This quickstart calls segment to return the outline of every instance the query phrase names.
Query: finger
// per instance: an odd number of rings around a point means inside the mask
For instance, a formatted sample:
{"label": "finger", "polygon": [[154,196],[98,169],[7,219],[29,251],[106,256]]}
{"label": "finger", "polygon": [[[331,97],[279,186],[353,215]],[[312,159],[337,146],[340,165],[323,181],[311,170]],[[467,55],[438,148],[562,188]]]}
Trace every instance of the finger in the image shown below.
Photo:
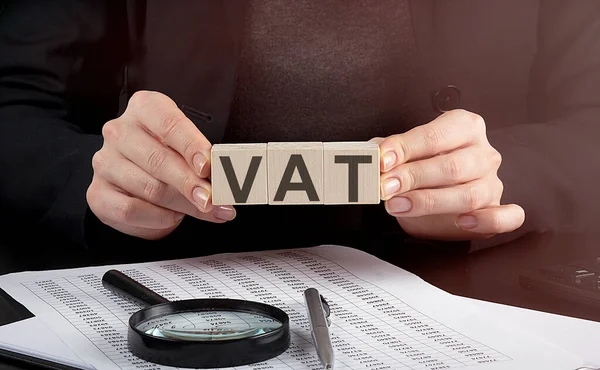
{"label": "finger", "polygon": [[222,223],[230,221],[236,218],[236,211],[234,207],[230,206],[214,206],[210,212],[206,213],[197,214],[195,217],[202,220],[215,223]]}
{"label": "finger", "polygon": [[143,130],[135,126],[125,126],[123,130],[124,139],[117,141],[117,147],[122,155],[140,167],[151,176],[171,186],[184,196],[202,212],[209,212],[212,207],[210,200],[211,185],[208,181],[197,176],[182,157],[172,150],[159,142]]}
{"label": "finger", "polygon": [[194,124],[177,106],[171,99],[161,93],[144,91],[133,95],[130,102],[132,109],[128,111],[132,113],[136,121],[147,129],[163,143],[181,155],[190,167],[194,169],[198,177],[205,178],[210,175],[210,157],[211,143]]}
{"label": "finger", "polygon": [[443,114],[429,123],[414,128],[402,134],[392,135],[380,143],[381,163],[382,172],[386,172],[401,164],[421,159],[432,157],[441,153],[447,152],[485,140],[485,122],[480,116],[463,110],[454,110]]}
{"label": "finger", "polygon": [[100,220],[106,223],[125,225],[138,228],[163,230],[172,228],[180,223],[184,216],[183,214],[154,205],[146,201],[127,195],[114,186],[103,180],[96,180],[92,194],[89,201],[94,212]]}
{"label": "finger", "polygon": [[400,196],[393,197],[385,202],[385,209],[392,215],[396,217],[416,217],[428,215],[451,214],[467,213],[491,205],[496,205],[501,196],[502,184],[499,180],[492,178],[483,178],[468,183],[450,187],[435,189],[425,189],[415,190],[405,193]]}
{"label": "finger", "polygon": [[525,212],[520,206],[513,204],[509,204],[486,208],[474,211],[467,214],[463,214],[457,217],[456,224],[458,228],[472,232],[491,235],[495,234],[511,232],[521,227],[525,220]]}
{"label": "finger", "polygon": [[180,193],[171,186],[153,177],[142,169],[126,158],[121,156],[117,153],[111,154],[106,154],[101,151],[95,154],[93,158],[93,163],[94,171],[109,183],[123,190],[133,196],[147,201],[160,207],[165,208],[203,220],[215,222],[225,222],[234,219],[236,215],[235,209],[230,206],[224,206],[214,207],[211,212],[207,213],[201,212]]}
{"label": "finger", "polygon": [[475,180],[498,168],[501,156],[495,150],[490,156],[482,146],[471,146],[450,153],[408,163],[399,166],[381,176],[381,199],[386,200],[395,195],[418,189],[440,187],[464,183]]}

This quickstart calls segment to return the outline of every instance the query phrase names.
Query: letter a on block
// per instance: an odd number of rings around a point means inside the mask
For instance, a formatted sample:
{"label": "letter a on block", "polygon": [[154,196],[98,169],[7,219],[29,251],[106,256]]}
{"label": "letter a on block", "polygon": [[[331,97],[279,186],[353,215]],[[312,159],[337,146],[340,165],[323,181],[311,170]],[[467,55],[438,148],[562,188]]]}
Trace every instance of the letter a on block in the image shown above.
{"label": "letter a on block", "polygon": [[321,142],[277,142],[268,144],[268,182],[269,204],[323,204],[323,147]]}
{"label": "letter a on block", "polygon": [[324,204],[378,204],[380,200],[380,172],[379,147],[376,143],[362,142],[327,142],[323,144],[324,182]]}
{"label": "letter a on block", "polygon": [[215,144],[212,149],[211,162],[212,204],[217,205],[262,204],[268,204],[267,181],[267,143],[258,143],[256,144]]}

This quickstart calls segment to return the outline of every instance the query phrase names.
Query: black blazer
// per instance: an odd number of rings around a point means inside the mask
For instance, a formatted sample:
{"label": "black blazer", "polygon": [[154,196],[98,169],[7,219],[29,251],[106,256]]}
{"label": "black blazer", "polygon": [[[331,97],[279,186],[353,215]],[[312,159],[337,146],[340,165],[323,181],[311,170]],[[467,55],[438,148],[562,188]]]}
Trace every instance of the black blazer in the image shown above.
{"label": "black blazer", "polygon": [[[129,96],[139,89],[158,90],[172,97],[213,143],[221,142],[228,120],[244,20],[244,1],[22,1],[3,1],[0,16],[0,203],[4,233],[23,236],[39,236],[77,247],[98,244],[107,249],[109,240],[129,240],[97,224],[87,208],[85,193],[92,176],[91,157],[102,145],[101,126],[121,112]],[[591,228],[600,208],[592,179],[600,172],[600,156],[597,149],[600,75],[600,2],[593,0],[504,0],[500,1],[456,0],[452,1],[410,0],[412,23],[423,67],[427,71],[423,99],[432,109],[419,119],[425,124],[445,110],[461,108],[481,114],[487,122],[489,140],[504,155],[500,174],[506,187],[503,202],[517,202],[526,209],[526,224],[509,238],[533,231],[554,230],[579,230]],[[401,233],[396,223],[379,211],[365,210],[362,216],[374,236],[381,221],[390,233]],[[219,233],[229,226],[202,226]]]}

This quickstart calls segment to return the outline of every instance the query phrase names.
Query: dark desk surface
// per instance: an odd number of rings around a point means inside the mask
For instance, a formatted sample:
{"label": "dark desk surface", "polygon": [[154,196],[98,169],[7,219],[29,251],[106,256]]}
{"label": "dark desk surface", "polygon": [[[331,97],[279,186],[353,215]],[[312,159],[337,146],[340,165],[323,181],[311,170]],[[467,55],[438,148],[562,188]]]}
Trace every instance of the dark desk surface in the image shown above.
{"label": "dark desk surface", "polygon": [[465,256],[446,256],[438,258],[431,257],[405,263],[399,261],[394,264],[405,264],[404,268],[418,275],[428,282],[453,294],[481,300],[596,321],[600,321],[600,309],[525,289],[520,286],[519,275],[524,271],[547,265],[569,262],[580,259],[591,259],[600,257],[600,233],[587,235],[573,234],[556,235],[552,234],[529,236],[505,245],[475,252]]}
{"label": "dark desk surface", "polygon": [[[596,321],[600,321],[600,309],[594,308],[538,293],[522,288],[519,283],[519,275],[522,271],[553,263],[567,262],[578,259],[600,257],[599,235],[582,235],[572,234],[558,235],[550,234],[529,236],[505,245],[476,252],[466,255],[441,255],[433,253],[425,253],[417,258],[409,260],[396,260],[392,257],[387,258],[389,262],[415,273],[430,283],[453,294],[493,302]],[[15,266],[6,258],[0,258],[0,274],[15,271]],[[23,368],[0,364],[0,370],[15,370]],[[0,319],[9,314],[0,306]]]}

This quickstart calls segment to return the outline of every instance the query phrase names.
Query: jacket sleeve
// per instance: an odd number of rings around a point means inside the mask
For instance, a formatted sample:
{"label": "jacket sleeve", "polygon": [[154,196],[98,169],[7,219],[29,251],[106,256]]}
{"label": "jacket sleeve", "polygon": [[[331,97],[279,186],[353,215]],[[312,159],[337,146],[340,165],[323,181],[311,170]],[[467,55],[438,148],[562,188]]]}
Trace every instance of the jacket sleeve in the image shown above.
{"label": "jacket sleeve", "polygon": [[510,240],[531,232],[586,233],[597,230],[596,222],[600,213],[600,199],[597,195],[597,185],[600,178],[600,95],[598,91],[600,82],[600,2],[593,0],[572,1],[546,0],[540,2],[537,55],[532,67],[529,102],[530,110],[528,123],[495,130],[489,130],[489,141],[504,156],[499,175],[505,186],[502,203],[517,203],[525,209],[526,217],[524,225],[517,231],[482,241],[472,242],[472,251]]}
{"label": "jacket sleeve", "polygon": [[126,18],[123,2],[93,1],[39,1],[15,0],[1,2],[0,10],[0,215],[4,234],[11,233],[15,236],[33,236],[60,240],[66,244],[83,245],[83,222],[88,208],[85,195],[92,176],[91,157],[102,145],[101,127],[103,123],[117,116],[127,38],[123,28]]}

